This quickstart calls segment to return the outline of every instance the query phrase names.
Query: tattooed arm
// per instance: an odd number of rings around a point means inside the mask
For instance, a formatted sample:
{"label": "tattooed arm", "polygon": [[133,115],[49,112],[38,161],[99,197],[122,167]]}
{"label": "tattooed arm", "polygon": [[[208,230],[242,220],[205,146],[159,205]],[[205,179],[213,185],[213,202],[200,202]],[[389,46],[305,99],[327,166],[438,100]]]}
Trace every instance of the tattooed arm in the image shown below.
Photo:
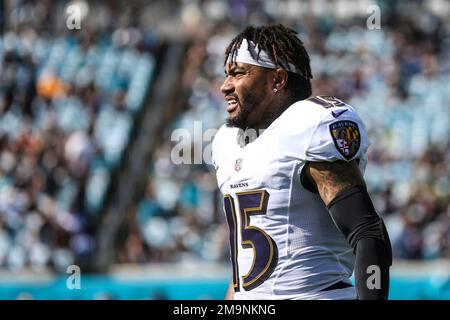
{"label": "tattooed arm", "polygon": [[356,161],[347,162],[341,161],[334,162],[311,162],[306,165],[304,173],[310,184],[316,187],[318,192],[328,209],[332,218],[339,230],[343,233],[354,250],[356,256],[355,269],[356,290],[359,299],[387,299],[389,291],[389,268],[392,263],[392,257],[390,240],[382,219],[378,216],[367,191],[365,183]]}
{"label": "tattooed arm", "polygon": [[306,168],[306,175],[316,187],[322,199],[327,206],[340,192],[355,186],[365,186],[365,183],[358,166],[357,162],[355,160],[350,162],[339,161],[333,162],[309,162]]}

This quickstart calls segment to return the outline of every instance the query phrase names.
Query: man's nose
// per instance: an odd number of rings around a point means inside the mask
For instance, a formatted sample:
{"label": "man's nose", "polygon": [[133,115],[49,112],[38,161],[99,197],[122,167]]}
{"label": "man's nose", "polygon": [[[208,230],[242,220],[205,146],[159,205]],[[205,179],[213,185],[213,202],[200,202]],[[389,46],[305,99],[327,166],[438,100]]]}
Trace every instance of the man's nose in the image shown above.
{"label": "man's nose", "polygon": [[234,91],[234,87],[232,81],[229,80],[229,77],[227,77],[224,81],[220,88],[221,92],[226,95]]}

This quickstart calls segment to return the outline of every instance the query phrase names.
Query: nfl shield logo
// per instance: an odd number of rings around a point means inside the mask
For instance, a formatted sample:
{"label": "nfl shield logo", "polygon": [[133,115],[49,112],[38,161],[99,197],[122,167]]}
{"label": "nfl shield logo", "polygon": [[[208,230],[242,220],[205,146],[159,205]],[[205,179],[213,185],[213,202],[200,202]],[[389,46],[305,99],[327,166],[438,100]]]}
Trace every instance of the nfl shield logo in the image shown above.
{"label": "nfl shield logo", "polygon": [[234,169],[236,170],[234,171],[238,171],[237,172],[241,170],[242,166],[242,161],[244,161],[240,158],[236,160]]}

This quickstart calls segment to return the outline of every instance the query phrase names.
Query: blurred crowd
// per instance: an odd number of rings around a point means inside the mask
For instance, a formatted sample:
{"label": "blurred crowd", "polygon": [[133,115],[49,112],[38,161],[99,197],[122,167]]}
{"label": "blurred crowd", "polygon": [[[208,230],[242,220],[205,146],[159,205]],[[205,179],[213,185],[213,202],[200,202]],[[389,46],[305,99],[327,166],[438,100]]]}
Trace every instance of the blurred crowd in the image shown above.
{"label": "blurred crowd", "polygon": [[[366,124],[372,144],[365,176],[372,198],[379,213],[385,221],[392,240],[394,257],[401,259],[433,259],[450,257],[450,94],[448,87],[450,77],[450,36],[449,9],[445,1],[422,2],[378,1],[382,17],[380,29],[368,29],[366,25],[368,2],[358,1],[348,10],[334,10],[330,6],[321,11],[317,7],[331,2],[316,1],[308,7],[307,2],[281,1],[277,7],[273,1],[263,2],[254,1],[204,2],[191,1],[183,10],[187,32],[193,39],[185,57],[185,67],[182,71],[183,101],[180,113],[165,133],[168,140],[158,148],[149,167],[147,191],[136,211],[136,220],[124,245],[118,252],[118,261],[130,263],[168,261],[202,260],[219,262],[228,260],[227,230],[224,222],[220,196],[216,187],[214,173],[206,165],[175,165],[170,159],[173,148],[179,141],[171,141],[171,132],[178,127],[193,131],[193,122],[202,120],[203,130],[220,127],[226,117],[224,100],[219,88],[223,80],[223,60],[225,48],[232,38],[248,23],[280,22],[292,27],[298,32],[310,54],[313,74],[313,95],[333,95],[354,106]],[[208,141],[194,140],[193,145],[208,146]]]}
{"label": "blurred crowd", "polygon": [[145,38],[146,32],[135,32],[110,24],[94,26],[82,32],[59,31],[49,28],[49,22],[60,9],[61,3],[18,1],[5,6],[7,23],[0,40],[0,267],[15,271],[31,268],[37,271],[51,269],[64,273],[68,265],[89,266],[94,252],[98,214],[102,208],[115,171],[119,168],[122,156],[128,144],[134,121],[143,105],[150,83],[155,64],[153,53],[157,46],[156,39]]}
{"label": "blurred crowd", "polygon": [[[61,272],[70,264],[88,265],[95,250],[99,213],[104,205],[115,174],[121,170],[121,161],[130,143],[135,124],[143,109],[152,80],[161,39],[181,40],[188,45],[180,73],[181,89],[176,94],[179,113],[162,134],[166,138],[155,151],[148,168],[145,196],[140,200],[125,227],[126,235],[117,248],[116,261],[122,263],[208,261],[228,262],[228,232],[222,211],[221,196],[211,167],[204,164],[174,164],[170,157],[176,142],[171,140],[172,131],[182,128],[192,131],[196,121],[202,121],[202,129],[219,128],[227,116],[223,97],[219,89],[223,79],[223,59],[225,47],[234,36],[248,24],[282,23],[297,30],[311,56],[314,95],[333,95],[354,106],[365,122],[372,142],[365,176],[377,210],[384,218],[391,237],[395,258],[408,259],[450,258],[450,91],[447,86],[450,79],[450,13],[447,1],[357,1],[350,5],[345,1],[178,0],[174,2],[74,1],[80,6],[83,19],[79,31],[68,30],[66,26],[65,1],[10,1],[6,8],[0,45],[0,267],[15,270],[30,267],[38,270],[50,267]],[[367,29],[368,5],[377,4],[381,9],[380,29]],[[191,144],[207,148],[211,140],[194,139]]]}

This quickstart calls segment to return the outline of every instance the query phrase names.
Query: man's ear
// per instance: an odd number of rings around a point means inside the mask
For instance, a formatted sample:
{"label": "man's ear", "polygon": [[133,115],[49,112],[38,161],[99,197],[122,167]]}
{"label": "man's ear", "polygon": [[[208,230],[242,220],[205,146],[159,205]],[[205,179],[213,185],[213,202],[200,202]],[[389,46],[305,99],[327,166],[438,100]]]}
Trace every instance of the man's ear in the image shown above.
{"label": "man's ear", "polygon": [[274,84],[274,89],[277,89],[277,91],[281,91],[285,86],[288,80],[288,74],[286,70],[281,68],[277,68],[275,71]]}

